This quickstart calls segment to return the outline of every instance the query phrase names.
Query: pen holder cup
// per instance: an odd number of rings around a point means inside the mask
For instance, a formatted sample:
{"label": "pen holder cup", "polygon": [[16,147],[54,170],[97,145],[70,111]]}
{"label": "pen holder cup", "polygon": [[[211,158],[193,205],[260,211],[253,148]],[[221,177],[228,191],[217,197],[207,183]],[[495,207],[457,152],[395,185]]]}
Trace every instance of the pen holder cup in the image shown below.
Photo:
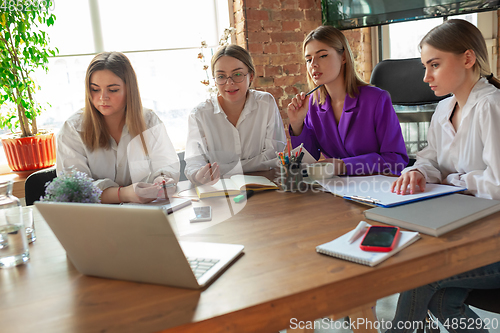
{"label": "pen holder cup", "polygon": [[293,163],[285,165],[280,165],[280,174],[279,181],[281,190],[287,192],[303,192],[307,190],[307,184],[303,180],[303,171],[305,168],[305,164]]}

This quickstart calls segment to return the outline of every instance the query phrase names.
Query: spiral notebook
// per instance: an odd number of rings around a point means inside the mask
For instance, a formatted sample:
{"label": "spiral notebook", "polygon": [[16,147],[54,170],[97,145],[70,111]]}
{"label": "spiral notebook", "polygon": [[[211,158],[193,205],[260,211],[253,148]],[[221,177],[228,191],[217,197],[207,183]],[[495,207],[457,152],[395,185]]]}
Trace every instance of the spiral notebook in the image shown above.
{"label": "spiral notebook", "polygon": [[418,232],[413,232],[401,231],[398,244],[391,252],[374,252],[364,251],[359,247],[363,237],[359,237],[349,245],[348,240],[355,231],[355,229],[334,240],[316,247],[316,251],[319,253],[365,265],[374,266],[387,259],[413,243],[419,239],[420,237]]}

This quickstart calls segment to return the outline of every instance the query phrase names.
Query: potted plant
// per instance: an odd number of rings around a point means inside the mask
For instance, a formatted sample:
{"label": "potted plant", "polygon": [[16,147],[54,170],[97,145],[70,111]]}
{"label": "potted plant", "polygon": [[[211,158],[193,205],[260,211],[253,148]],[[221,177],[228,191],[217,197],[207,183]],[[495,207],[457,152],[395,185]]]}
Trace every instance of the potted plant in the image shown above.
{"label": "potted plant", "polygon": [[55,16],[48,12],[50,1],[46,0],[27,5],[22,2],[0,8],[0,107],[2,111],[0,115],[0,129],[9,129],[13,133],[2,138],[2,142],[10,168],[14,171],[23,171],[44,168],[55,164],[55,139],[53,133],[45,133],[37,128],[36,117],[42,112],[43,108],[35,99],[35,91],[41,89],[31,77],[35,70],[41,68],[47,72],[48,58],[55,55],[58,50],[49,48],[48,44],[49,40],[47,33],[39,29],[43,26],[49,27],[54,24]]}

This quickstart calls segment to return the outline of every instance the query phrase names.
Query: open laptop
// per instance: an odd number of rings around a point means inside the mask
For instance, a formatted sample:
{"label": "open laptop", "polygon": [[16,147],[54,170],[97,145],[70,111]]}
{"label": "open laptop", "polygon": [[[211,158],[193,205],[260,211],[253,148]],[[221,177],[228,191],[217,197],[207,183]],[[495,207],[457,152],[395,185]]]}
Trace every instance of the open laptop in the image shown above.
{"label": "open laptop", "polygon": [[196,242],[179,242],[169,222],[172,218],[160,207],[140,206],[46,202],[34,202],[37,208],[66,251],[69,258],[79,272],[86,275],[196,289],[206,286],[216,278],[219,272],[225,268],[243,252],[244,246],[240,245]]}

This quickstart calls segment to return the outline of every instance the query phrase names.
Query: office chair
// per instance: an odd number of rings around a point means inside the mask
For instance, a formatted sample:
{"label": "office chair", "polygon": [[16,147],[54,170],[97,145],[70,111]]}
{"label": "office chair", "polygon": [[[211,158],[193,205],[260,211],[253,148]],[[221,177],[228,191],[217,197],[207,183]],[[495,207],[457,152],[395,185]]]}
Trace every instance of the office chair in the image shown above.
{"label": "office chair", "polygon": [[427,145],[426,138],[427,129],[431,118],[435,108],[435,104],[447,96],[437,97],[427,83],[423,82],[425,70],[421,62],[420,58],[410,58],[408,59],[394,59],[384,60],[378,63],[373,70],[370,82],[373,85],[389,92],[399,120],[402,125],[403,134],[410,159],[409,166],[415,162],[415,154]]}
{"label": "office chair", "polygon": [[56,170],[54,166],[49,168],[40,170],[33,173],[26,179],[25,184],[25,200],[27,206],[32,205],[34,202],[39,200],[41,196],[44,196],[45,192],[46,183],[52,180],[56,177]]}

